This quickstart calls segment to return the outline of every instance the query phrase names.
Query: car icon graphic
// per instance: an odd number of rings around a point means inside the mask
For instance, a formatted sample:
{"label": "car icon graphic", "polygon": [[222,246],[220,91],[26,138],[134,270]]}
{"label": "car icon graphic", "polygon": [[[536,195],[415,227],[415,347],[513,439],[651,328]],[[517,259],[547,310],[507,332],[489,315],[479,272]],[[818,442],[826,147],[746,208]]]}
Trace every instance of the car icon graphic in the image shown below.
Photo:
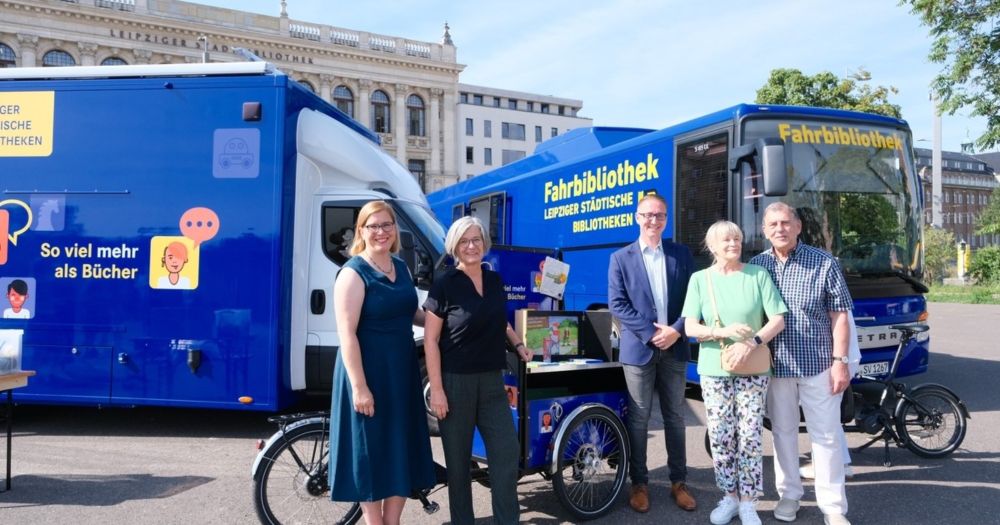
{"label": "car icon graphic", "polygon": [[242,138],[232,138],[226,142],[223,148],[223,152],[219,156],[219,163],[221,167],[226,169],[236,166],[246,169],[250,168],[254,162],[254,155],[250,153],[248,144]]}

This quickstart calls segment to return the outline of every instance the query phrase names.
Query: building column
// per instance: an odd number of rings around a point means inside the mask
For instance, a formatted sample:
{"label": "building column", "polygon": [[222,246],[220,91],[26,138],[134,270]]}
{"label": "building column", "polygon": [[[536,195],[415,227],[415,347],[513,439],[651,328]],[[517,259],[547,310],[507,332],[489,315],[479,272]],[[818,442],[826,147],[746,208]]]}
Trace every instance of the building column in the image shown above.
{"label": "building column", "polygon": [[395,113],[394,118],[396,122],[394,128],[394,132],[396,143],[396,157],[403,166],[407,166],[406,152],[407,144],[406,101],[408,86],[403,84],[395,84]]}
{"label": "building column", "polygon": [[428,132],[428,136],[431,148],[431,156],[429,165],[427,168],[427,174],[428,178],[441,176],[441,122],[440,99],[445,91],[439,88],[431,89],[429,114],[427,116],[427,120],[429,127]]}
{"label": "building column", "polygon": [[443,102],[443,140],[444,150],[443,157],[444,161],[443,180],[443,186],[448,186],[458,181],[458,174],[456,170],[456,160],[457,156],[455,140],[456,98],[456,94],[453,88],[445,91]]}
{"label": "building column", "polygon": [[97,43],[83,42],[79,42],[77,44],[81,54],[81,66],[92,66],[96,65],[96,54],[98,47]]}
{"label": "building column", "polygon": [[19,46],[19,50],[18,55],[21,61],[20,66],[23,67],[34,67],[38,65],[36,54],[38,40],[38,36],[19,33],[17,35]]}
{"label": "building column", "polygon": [[358,106],[356,109],[357,119],[362,125],[371,130],[370,97],[372,81],[367,79],[360,79],[358,82]]}
{"label": "building column", "polygon": [[320,74],[320,92],[319,94],[322,99],[328,102],[332,102],[332,85],[335,79],[333,75],[324,74]]}

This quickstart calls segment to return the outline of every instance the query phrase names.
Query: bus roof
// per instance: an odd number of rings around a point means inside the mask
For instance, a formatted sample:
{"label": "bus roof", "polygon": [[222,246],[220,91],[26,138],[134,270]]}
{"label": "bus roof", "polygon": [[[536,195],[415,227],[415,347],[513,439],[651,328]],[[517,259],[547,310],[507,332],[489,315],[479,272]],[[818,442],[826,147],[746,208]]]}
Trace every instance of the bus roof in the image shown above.
{"label": "bus roof", "polygon": [[240,75],[255,75],[274,74],[278,71],[272,64],[265,62],[222,62],[216,63],[134,65],[90,66],[40,67],[6,68],[0,69],[0,79],[27,80],[52,79],[116,78],[158,77]]}

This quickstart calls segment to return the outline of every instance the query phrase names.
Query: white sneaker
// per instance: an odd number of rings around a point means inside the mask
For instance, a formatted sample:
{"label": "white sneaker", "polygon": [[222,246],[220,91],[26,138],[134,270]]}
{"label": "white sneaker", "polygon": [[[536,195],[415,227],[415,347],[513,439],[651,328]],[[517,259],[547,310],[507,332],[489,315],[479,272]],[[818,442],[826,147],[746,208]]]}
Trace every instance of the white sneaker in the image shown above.
{"label": "white sneaker", "polygon": [[710,522],[714,525],[726,525],[736,516],[741,513],[741,503],[736,499],[726,495],[718,503],[716,507],[710,514]]}
{"label": "white sneaker", "polygon": [[781,498],[773,512],[775,518],[780,521],[789,522],[795,521],[800,504],[798,500]]}
{"label": "white sneaker", "polygon": [[850,525],[850,521],[844,515],[838,514],[824,514],[824,525]]}
{"label": "white sneaker", "polygon": [[[800,477],[804,479],[811,480],[815,480],[815,469],[812,462],[808,462],[799,469]],[[853,471],[850,464],[845,464],[844,467],[845,478],[849,479],[854,477]]]}
{"label": "white sneaker", "polygon": [[756,510],[756,503],[751,501],[747,501],[739,503],[739,515],[742,525],[761,525],[761,521]]}

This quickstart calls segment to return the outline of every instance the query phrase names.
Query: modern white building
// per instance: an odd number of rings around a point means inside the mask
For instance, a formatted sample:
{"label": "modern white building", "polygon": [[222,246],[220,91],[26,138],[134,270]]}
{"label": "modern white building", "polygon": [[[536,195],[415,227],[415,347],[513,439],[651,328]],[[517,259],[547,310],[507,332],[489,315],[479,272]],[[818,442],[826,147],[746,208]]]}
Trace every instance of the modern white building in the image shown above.
{"label": "modern white building", "polygon": [[458,83],[458,103],[456,111],[457,153],[456,165],[461,179],[467,179],[532,154],[537,144],[575,128],[592,126],[592,119],[578,116],[583,101]]}

